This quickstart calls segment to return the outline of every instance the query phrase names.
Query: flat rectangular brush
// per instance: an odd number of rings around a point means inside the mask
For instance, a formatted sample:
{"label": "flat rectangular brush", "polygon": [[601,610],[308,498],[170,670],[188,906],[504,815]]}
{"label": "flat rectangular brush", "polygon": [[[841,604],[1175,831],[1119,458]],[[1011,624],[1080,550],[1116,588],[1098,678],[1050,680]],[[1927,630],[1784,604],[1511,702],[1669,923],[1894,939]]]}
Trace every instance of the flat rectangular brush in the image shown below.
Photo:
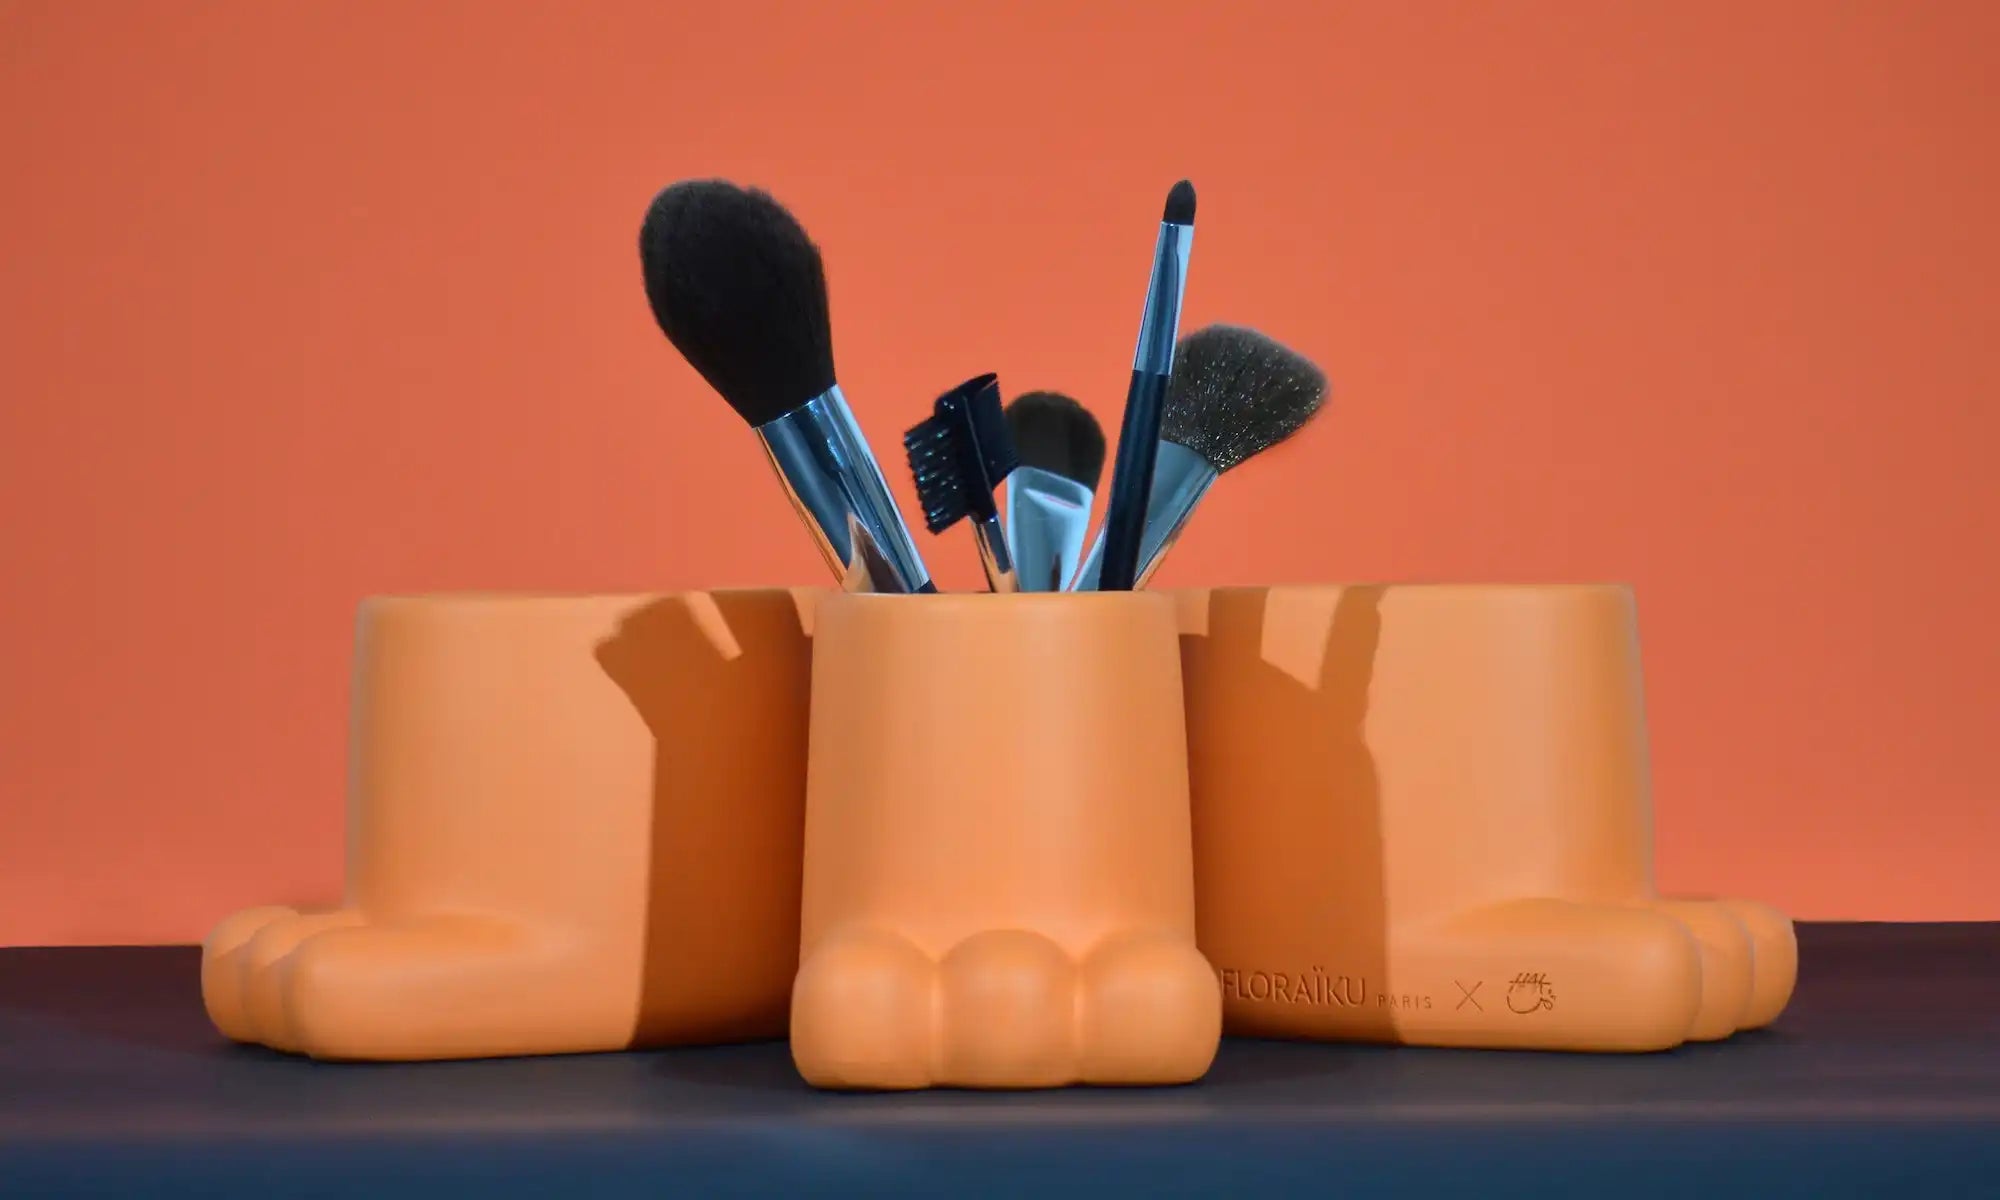
{"label": "flat rectangular brush", "polygon": [[1105,458],[1105,439],[1095,417],[1074,399],[1056,392],[1036,391],[1018,397],[1006,407],[1007,422],[1022,463],[1007,481],[1006,531],[1023,591],[1062,591],[1075,576],[1087,536],[1092,503]]}

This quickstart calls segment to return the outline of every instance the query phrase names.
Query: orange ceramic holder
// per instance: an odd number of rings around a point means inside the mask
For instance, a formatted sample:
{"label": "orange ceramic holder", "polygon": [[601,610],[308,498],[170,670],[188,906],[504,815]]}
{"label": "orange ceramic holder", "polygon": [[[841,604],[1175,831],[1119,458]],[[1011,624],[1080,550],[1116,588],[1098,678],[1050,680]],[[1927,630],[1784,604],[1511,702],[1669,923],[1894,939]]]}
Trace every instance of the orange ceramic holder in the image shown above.
{"label": "orange ceramic holder", "polygon": [[796,959],[812,593],[773,590],[593,597],[447,596],[368,600],[360,611],[355,662],[346,903],[330,912],[258,907],[223,920],[203,948],[202,991],[211,1020],[229,1037],[329,1059],[427,1059],[571,1052],[782,1036]]}
{"label": "orange ceramic holder", "polygon": [[1635,614],[1630,592],[1615,586],[1330,586],[1181,592],[1201,948],[1218,967],[1230,1033],[1464,1046],[1619,1051],[1655,1050],[1769,1024],[1789,1000],[1797,967],[1791,922],[1766,904],[1663,899],[1654,892],[1647,751]]}
{"label": "orange ceramic holder", "polygon": [[800,969],[793,998],[792,1049],[799,1071],[813,1084],[836,1088],[1013,1087],[1187,1082],[1204,1074],[1219,1044],[1220,996],[1215,975],[1196,948],[1180,667],[1171,599],[1148,593],[829,597],[816,627]]}

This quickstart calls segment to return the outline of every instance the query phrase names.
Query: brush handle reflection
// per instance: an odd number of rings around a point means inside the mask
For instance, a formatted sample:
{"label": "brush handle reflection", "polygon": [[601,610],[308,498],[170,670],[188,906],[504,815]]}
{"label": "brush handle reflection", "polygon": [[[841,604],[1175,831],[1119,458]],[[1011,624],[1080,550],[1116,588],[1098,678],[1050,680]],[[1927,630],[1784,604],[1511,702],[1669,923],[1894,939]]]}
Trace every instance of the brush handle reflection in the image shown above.
{"label": "brush handle reflection", "polygon": [[[1216,469],[1198,454],[1172,441],[1158,444],[1136,577],[1132,587],[1143,587],[1174,545],[1187,521],[1219,474]],[[1104,538],[1101,532],[1071,589],[1079,591],[1097,590],[1104,549]]]}
{"label": "brush handle reflection", "polygon": [[1163,376],[1170,375],[1175,353],[1194,230],[1192,226],[1163,221],[1157,235],[1153,269],[1142,315],[1141,329],[1135,347],[1133,371]]}
{"label": "brush handle reflection", "polygon": [[975,514],[971,519],[983,569],[991,591],[995,593],[1012,593],[1018,591],[1018,580],[1016,566],[1010,551],[1010,546],[998,515],[982,517]]}
{"label": "brush handle reflection", "polygon": [[931,591],[930,578],[908,528],[894,502],[882,472],[837,385],[803,405],[755,429],[789,495],[842,587],[847,591],[897,593]]}
{"label": "brush handle reflection", "polygon": [[1076,572],[1084,551],[1094,491],[1080,482],[1041,468],[1023,466],[1015,470],[1007,479],[1006,532],[1018,573],[1021,590],[1033,592],[1061,592]]}

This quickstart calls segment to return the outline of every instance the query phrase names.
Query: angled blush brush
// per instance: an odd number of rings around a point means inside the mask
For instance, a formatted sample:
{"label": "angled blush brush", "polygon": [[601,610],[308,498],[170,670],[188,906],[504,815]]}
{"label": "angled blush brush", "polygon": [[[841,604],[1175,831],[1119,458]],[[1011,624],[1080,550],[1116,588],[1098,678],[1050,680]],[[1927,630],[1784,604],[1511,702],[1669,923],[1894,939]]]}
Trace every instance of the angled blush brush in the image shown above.
{"label": "angled blush brush", "polygon": [[1104,549],[1098,587],[1104,590],[1127,590],[1136,585],[1148,498],[1151,492],[1162,406],[1172,368],[1194,226],[1196,198],[1192,184],[1184,179],[1173,186],[1165,202],[1119,438],[1103,533]]}
{"label": "angled blush brush", "polygon": [[935,590],[873,454],[836,381],[824,273],[820,252],[790,213],[767,194],[716,179],[676,182],[658,194],[645,217],[639,240],[646,292],[655,317],[669,341],[754,430],[835,577],[849,591],[910,592]]}
{"label": "angled blush brush", "polygon": [[1018,457],[1001,405],[997,376],[988,373],[965,382],[936,400],[933,416],[909,430],[905,437],[906,452],[929,530],[936,535],[962,519],[970,518],[990,590],[1003,593],[1017,590],[1016,571],[994,498],[995,489],[1018,467]]}
{"label": "angled blush brush", "polygon": [[1056,392],[1039,391],[1022,394],[1007,406],[1006,417],[1021,463],[1007,482],[1006,531],[1023,591],[1061,591],[1076,573],[1086,541],[1091,507],[1104,464],[1106,441],[1096,418],[1076,400]]}
{"label": "angled blush brush", "polygon": [[[1148,503],[1136,584],[1142,585],[1160,565],[1198,504],[1219,476],[1294,435],[1321,409],[1326,391],[1325,375],[1311,361],[1253,329],[1218,324],[1203,328],[1182,340],[1165,404],[1155,470]],[[1095,586],[1105,542],[1100,536],[1074,585],[1085,591]]]}

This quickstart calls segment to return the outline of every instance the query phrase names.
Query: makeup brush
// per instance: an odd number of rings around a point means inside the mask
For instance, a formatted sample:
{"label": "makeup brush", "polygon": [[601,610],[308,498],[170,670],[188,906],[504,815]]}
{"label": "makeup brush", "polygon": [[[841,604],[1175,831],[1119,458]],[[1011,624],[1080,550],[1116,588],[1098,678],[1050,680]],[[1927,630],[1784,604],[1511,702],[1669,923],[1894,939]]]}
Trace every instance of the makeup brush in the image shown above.
{"label": "makeup brush", "polygon": [[1016,469],[1019,459],[1002,410],[997,376],[988,373],[965,382],[936,400],[933,416],[906,432],[904,444],[929,531],[935,534],[970,516],[990,591],[1014,592],[1017,585],[1015,568],[994,500],[995,488]]}
{"label": "makeup brush", "polygon": [[843,587],[851,591],[910,592],[935,590],[869,446],[836,382],[824,272],[820,252],[791,214],[768,194],[715,179],[678,182],[659,193],[646,214],[639,240],[646,292],[655,317],[670,342],[755,431],[796,507]]}
{"label": "makeup brush", "polygon": [[1055,392],[1037,391],[1020,395],[1006,407],[1006,419],[1022,464],[1007,482],[1006,533],[1024,591],[1061,591],[1075,574],[1084,550],[1094,493],[1102,472],[1106,450],[1105,437],[1095,417],[1073,398]]}
{"label": "makeup brush", "polygon": [[[1189,516],[1219,476],[1292,436],[1321,409],[1326,390],[1325,376],[1312,362],[1261,333],[1247,328],[1218,324],[1205,327],[1181,341],[1166,401],[1136,583],[1143,585],[1169,551]],[[1100,537],[1076,582],[1077,590],[1090,590],[1097,577],[1105,540]]]}
{"label": "makeup brush", "polygon": [[1148,495],[1151,490],[1162,405],[1172,367],[1192,238],[1197,196],[1189,180],[1175,183],[1165,202],[1116,455],[1111,493],[1104,524],[1104,552],[1098,585],[1101,590],[1128,590],[1136,584]]}

